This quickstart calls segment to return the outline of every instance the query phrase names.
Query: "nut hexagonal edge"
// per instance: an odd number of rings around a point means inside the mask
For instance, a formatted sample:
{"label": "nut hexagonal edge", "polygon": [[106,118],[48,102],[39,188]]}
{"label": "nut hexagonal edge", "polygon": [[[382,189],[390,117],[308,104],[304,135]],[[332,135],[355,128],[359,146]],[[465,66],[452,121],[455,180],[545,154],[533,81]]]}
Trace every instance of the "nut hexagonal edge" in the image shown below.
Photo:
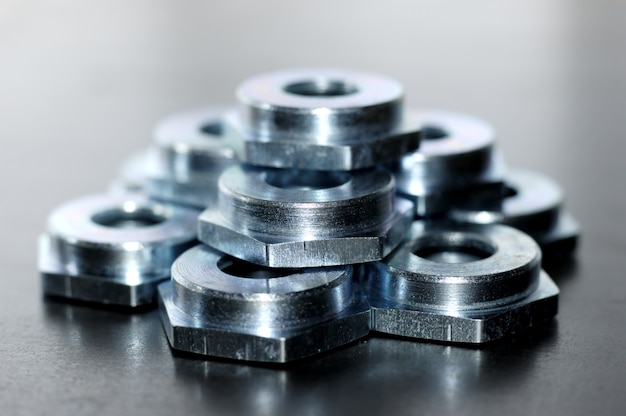
{"label": "nut hexagonal edge", "polygon": [[69,273],[58,260],[58,256],[50,243],[48,236],[44,235],[39,238],[39,270],[41,275],[43,292],[44,295],[105,305],[129,307],[133,308],[151,305],[156,302],[156,290],[158,285],[170,276],[144,278],[130,281],[120,277],[116,278],[90,275]]}
{"label": "nut hexagonal edge", "polygon": [[209,208],[200,215],[198,225],[198,240],[216,249],[240,259],[263,266],[281,268],[304,267],[318,267],[361,263],[379,260],[386,256],[403,241],[413,218],[413,203],[397,197],[393,216],[375,232],[365,232],[363,235],[321,238],[316,240],[305,240],[290,236],[279,236],[232,229],[230,225],[222,219],[217,208]]}
{"label": "nut hexagonal edge", "polygon": [[460,312],[456,314],[411,309],[400,305],[381,305],[371,299],[372,314],[371,331],[413,338],[456,343],[478,344],[497,340],[514,332],[530,328],[554,317],[557,313],[559,289],[546,273],[542,271],[538,288],[528,297],[518,302],[496,309],[485,311]]}
{"label": "nut hexagonal edge", "polygon": [[231,141],[239,160],[253,165],[280,168],[290,168],[309,169],[314,165],[316,170],[355,170],[375,166],[379,164],[396,160],[409,153],[418,149],[421,139],[421,135],[418,124],[412,119],[405,120],[397,131],[377,139],[360,142],[356,140],[352,142],[323,143],[282,140],[277,141],[255,140],[241,125],[235,114],[231,113],[225,117],[225,134]]}
{"label": "nut hexagonal edge", "polygon": [[352,304],[338,315],[330,320],[297,328],[270,329],[267,334],[263,334],[263,328],[230,328],[202,321],[188,315],[173,303],[172,294],[173,290],[171,282],[165,282],[158,286],[160,315],[170,345],[173,349],[201,355],[238,360],[273,363],[284,363],[300,359],[331,350],[366,336],[369,332],[370,312],[369,305],[362,294],[356,293]]}

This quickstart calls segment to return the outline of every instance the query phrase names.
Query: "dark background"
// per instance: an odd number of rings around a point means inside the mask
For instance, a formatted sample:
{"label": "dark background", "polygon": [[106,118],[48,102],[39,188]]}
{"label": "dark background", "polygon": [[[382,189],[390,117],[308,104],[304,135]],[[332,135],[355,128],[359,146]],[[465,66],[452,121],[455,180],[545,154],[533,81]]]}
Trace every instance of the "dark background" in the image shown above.
{"label": "dark background", "polygon": [[[0,415],[29,414],[187,414],[396,414],[623,414],[626,403],[626,276],[626,206],[624,169],[626,106],[626,2],[612,1],[342,1],[287,2],[110,0],[79,1],[0,0]],[[548,270],[562,289],[560,313],[553,323],[480,350],[375,337],[324,356],[281,369],[172,356],[156,312],[128,315],[42,300],[36,261],[36,237],[44,230],[47,214],[60,203],[84,194],[105,191],[128,155],[149,145],[154,123],[178,110],[234,102],[233,90],[242,79],[262,71],[295,66],[339,66],[385,73],[404,83],[408,105],[453,110],[480,116],[494,125],[508,164],[545,172],[559,182],[567,194],[567,206],[583,226],[583,239],[575,261]]]}

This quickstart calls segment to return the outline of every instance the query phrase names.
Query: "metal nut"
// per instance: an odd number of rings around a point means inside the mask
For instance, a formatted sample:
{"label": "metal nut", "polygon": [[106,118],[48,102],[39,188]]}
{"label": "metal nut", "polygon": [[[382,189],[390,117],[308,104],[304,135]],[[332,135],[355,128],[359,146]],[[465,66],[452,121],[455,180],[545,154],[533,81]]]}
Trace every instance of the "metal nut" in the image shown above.
{"label": "metal nut", "polygon": [[578,225],[572,216],[562,210],[563,200],[563,193],[558,184],[543,174],[521,169],[510,169],[505,177],[506,189],[501,210],[493,210],[488,207],[482,207],[478,209],[466,209],[456,208],[450,211],[450,217],[456,221],[479,224],[503,223],[519,229],[529,234],[537,241],[544,252],[544,257],[549,260],[561,258],[568,256],[575,250],[579,233]]}
{"label": "metal nut", "polygon": [[223,116],[225,109],[204,108],[177,114],[166,119],[158,125],[155,131],[155,145],[145,152],[130,159],[125,165],[122,172],[122,187],[128,190],[141,190],[155,199],[192,206],[196,208],[203,209],[215,202],[217,191],[217,180],[222,171],[236,162],[234,151],[223,134]]}
{"label": "metal nut", "polygon": [[383,76],[355,71],[332,69],[301,69],[280,71],[259,75],[244,82],[237,90],[237,96],[240,103],[239,111],[226,116],[226,133],[231,138],[240,160],[254,165],[271,167],[327,170],[355,170],[398,159],[403,155],[416,149],[419,144],[418,124],[409,117],[404,117],[402,105],[402,86],[394,80]]}
{"label": "metal nut", "polygon": [[235,257],[254,263],[271,267],[314,267],[367,262],[381,259],[402,241],[412,217],[413,205],[408,201],[395,197],[393,176],[388,171],[380,170],[349,172],[336,172],[284,170],[235,166],[226,170],[219,179],[218,205],[206,209],[199,217],[199,240]]}
{"label": "metal nut", "polygon": [[197,211],[155,203],[136,195],[116,196],[99,195],[81,198],[67,203],[54,210],[49,219],[47,234],[40,237],[39,256],[39,269],[41,273],[44,294],[83,301],[132,307],[149,304],[155,301],[156,287],[158,283],[169,277],[171,264],[180,253],[196,242]]}
{"label": "metal nut", "polygon": [[310,269],[269,269],[232,258],[203,245],[199,245],[184,253],[173,263],[172,280],[159,286],[161,316],[169,342],[174,349],[205,355],[241,360],[282,363],[309,356],[343,345],[366,335],[369,331],[369,307],[363,295],[353,287],[352,266]]}
{"label": "metal nut", "polygon": [[541,253],[536,243],[527,235],[511,227],[500,225],[466,225],[417,221],[412,225],[410,239],[384,261],[368,265],[365,275],[372,307],[372,329],[379,332],[415,338],[463,343],[482,343],[497,339],[516,331],[528,328],[553,317],[557,313],[558,288],[540,267]]}
{"label": "metal nut", "polygon": [[504,171],[504,162],[502,156],[495,148],[495,135],[490,125],[482,120],[464,115],[440,111],[416,111],[415,115],[421,127],[422,141],[419,150],[405,156],[391,167],[395,174],[399,194],[415,203],[417,217],[426,217],[442,213],[454,206],[473,207],[478,204],[482,207],[490,203],[494,210],[500,208]]}

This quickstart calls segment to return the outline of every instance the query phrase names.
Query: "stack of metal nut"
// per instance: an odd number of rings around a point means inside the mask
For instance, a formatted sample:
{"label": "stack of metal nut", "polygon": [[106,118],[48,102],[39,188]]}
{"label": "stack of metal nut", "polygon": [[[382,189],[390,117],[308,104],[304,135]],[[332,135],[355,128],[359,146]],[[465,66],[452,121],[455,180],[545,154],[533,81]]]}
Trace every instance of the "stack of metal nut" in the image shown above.
{"label": "stack of metal nut", "polygon": [[167,337],[173,349],[210,356],[265,362],[285,362],[318,354],[378,332],[417,339],[471,344],[491,341],[551,319],[557,312],[558,288],[541,268],[542,260],[558,261],[572,255],[579,231],[572,217],[562,210],[563,196],[557,184],[535,172],[507,168],[495,145],[494,131],[486,122],[463,115],[438,111],[404,109],[402,85],[392,79],[375,74],[335,69],[305,69],[273,72],[248,79],[237,88],[238,107],[190,111],[165,120],[156,129],[154,146],[129,161],[109,194],[88,197],[69,202],[51,213],[47,232],[40,240],[40,264],[44,293],[52,297],[131,308],[153,305],[158,300]]}

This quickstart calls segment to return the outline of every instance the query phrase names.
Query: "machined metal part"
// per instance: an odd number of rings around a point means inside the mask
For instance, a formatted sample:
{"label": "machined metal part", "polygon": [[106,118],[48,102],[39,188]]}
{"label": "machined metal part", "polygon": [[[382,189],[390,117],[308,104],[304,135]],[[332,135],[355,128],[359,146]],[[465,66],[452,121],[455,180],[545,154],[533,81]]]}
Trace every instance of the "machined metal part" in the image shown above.
{"label": "machined metal part", "polygon": [[362,277],[367,285],[372,311],[371,329],[375,331],[414,338],[461,343],[485,343],[533,326],[552,318],[557,314],[559,289],[541,268],[541,251],[535,242],[526,234],[511,227],[499,225],[454,224],[442,222],[417,221],[412,224],[410,238],[384,261],[365,265]]}
{"label": "machined metal part", "polygon": [[223,173],[219,181],[218,204],[207,209],[199,216],[199,239],[206,244],[240,259],[270,267],[316,267],[367,262],[382,259],[403,240],[412,218],[413,206],[411,202],[395,196],[394,176],[384,169],[352,172],[326,172],[233,166]]}
{"label": "machined metal part", "polygon": [[354,285],[352,266],[305,269],[270,269],[236,259],[203,245],[198,245],[182,254],[172,265],[172,280],[159,285],[161,314],[166,333],[172,348],[193,353],[239,360],[282,363],[310,356],[341,346],[367,335],[369,331],[369,306],[364,296]]}
{"label": "machined metal part", "polygon": [[49,217],[47,233],[40,238],[39,253],[39,269],[41,273],[44,294],[82,301],[130,307],[135,307],[153,303],[156,299],[156,285],[170,276],[170,265],[179,254],[197,242],[196,235],[197,211],[150,201],[143,196],[127,194],[123,195],[98,195],[85,197],[68,202],[56,209]]}
{"label": "machined metal part", "polygon": [[504,161],[502,155],[495,147],[495,133],[489,124],[477,118],[455,113],[431,110],[413,112],[421,127],[422,141],[418,150],[405,156],[391,165],[396,177],[398,193],[416,203],[416,217],[428,217],[446,212],[453,206],[471,208],[488,204],[495,210],[500,208],[500,204],[504,177]]}
{"label": "machined metal part", "polygon": [[505,180],[505,191],[501,210],[493,210],[488,207],[469,209],[456,208],[450,211],[449,215],[455,221],[480,224],[503,223],[519,229],[529,234],[537,241],[544,252],[544,258],[551,259],[566,257],[575,250],[579,233],[579,226],[571,215],[563,211],[563,193],[558,184],[545,175],[532,171],[520,169],[510,169],[507,173]]}
{"label": "machined metal part", "polygon": [[217,180],[222,171],[236,163],[235,153],[228,140],[223,134],[223,115],[227,109],[204,108],[174,115],[161,122],[155,130],[155,145],[143,153],[132,157],[123,167],[121,184],[126,188],[132,190],[141,190],[156,199],[191,206],[202,210],[215,202],[217,191]]}
{"label": "machined metal part", "polygon": [[204,108],[174,115],[159,123],[155,130],[155,143],[162,162],[165,166],[167,171],[177,179],[193,179],[198,175],[212,175],[216,178],[226,168],[235,163],[235,154],[228,139],[224,135],[224,124],[223,115],[230,110],[223,108],[218,109]]}
{"label": "machined metal part", "polygon": [[256,76],[242,82],[237,91],[239,109],[226,117],[226,133],[231,139],[240,160],[250,164],[269,167],[326,170],[352,170],[370,167],[397,159],[403,155],[418,148],[420,136],[416,120],[404,114],[402,102],[403,98],[402,86],[394,80],[380,75],[348,70],[321,68],[277,71]]}

